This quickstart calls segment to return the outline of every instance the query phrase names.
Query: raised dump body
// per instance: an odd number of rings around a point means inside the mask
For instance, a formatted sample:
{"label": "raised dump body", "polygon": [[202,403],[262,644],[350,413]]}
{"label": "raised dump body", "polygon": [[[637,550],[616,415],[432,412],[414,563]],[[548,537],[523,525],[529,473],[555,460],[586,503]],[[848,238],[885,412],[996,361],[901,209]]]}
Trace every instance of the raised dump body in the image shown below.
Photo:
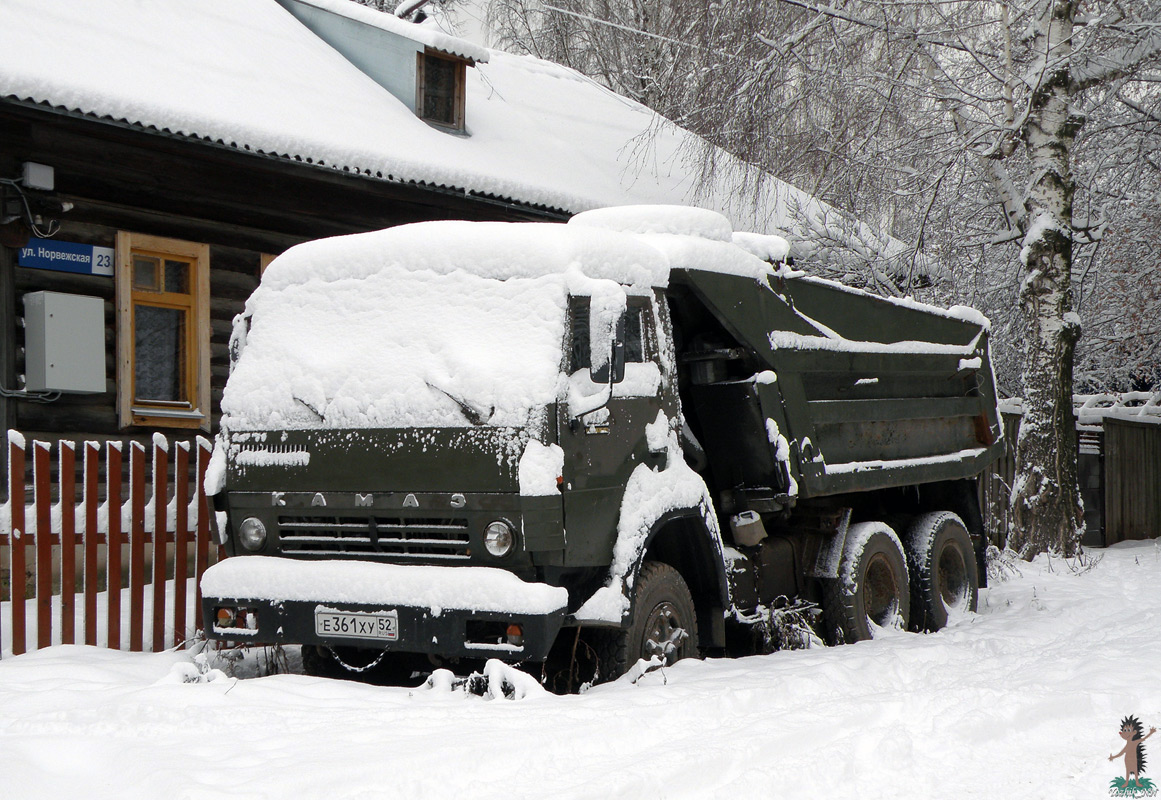
{"label": "raised dump body", "polygon": [[746,652],[780,645],[776,615],[789,612],[833,642],[867,637],[886,627],[939,628],[953,615],[974,609],[983,539],[973,479],[1001,449],[985,321],[973,313],[881,299],[793,271],[781,239],[734,234],[723,216],[697,209],[646,207],[587,212],[567,224],[427,223],[303,245],[276,259],[237,322],[232,346],[236,359],[223,401],[223,424],[207,484],[216,495],[222,541],[232,557],[208,571],[202,585],[211,638],[301,644],[308,672],[343,675],[472,663],[487,658],[548,663],[544,674],[599,681],[621,673],[640,658],[668,661],[705,652]]}

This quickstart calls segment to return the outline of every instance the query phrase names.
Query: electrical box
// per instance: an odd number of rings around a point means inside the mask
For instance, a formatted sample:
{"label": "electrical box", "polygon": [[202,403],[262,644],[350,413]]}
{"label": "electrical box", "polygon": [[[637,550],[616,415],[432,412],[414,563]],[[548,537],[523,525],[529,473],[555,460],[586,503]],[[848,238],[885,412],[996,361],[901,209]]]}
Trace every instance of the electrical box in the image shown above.
{"label": "electrical box", "polygon": [[25,188],[49,191],[53,191],[55,182],[54,177],[54,167],[34,162],[23,162],[22,167],[22,182]]}
{"label": "electrical box", "polygon": [[101,393],[106,391],[104,302],[101,298],[44,291],[24,295],[25,325],[26,389],[30,391],[55,391],[73,393]]}

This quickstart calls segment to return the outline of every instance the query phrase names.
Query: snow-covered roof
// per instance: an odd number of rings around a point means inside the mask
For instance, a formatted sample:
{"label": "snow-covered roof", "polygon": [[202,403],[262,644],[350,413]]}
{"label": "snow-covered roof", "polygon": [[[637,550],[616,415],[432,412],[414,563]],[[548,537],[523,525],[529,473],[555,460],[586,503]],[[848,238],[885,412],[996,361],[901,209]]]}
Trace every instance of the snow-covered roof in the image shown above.
{"label": "snow-covered roof", "polygon": [[[757,204],[724,179],[698,195],[694,167],[685,159],[694,136],[669,124],[639,104],[615,94],[571,70],[542,60],[492,51],[467,75],[467,135],[450,134],[423,123],[400,101],[307,29],[274,0],[157,0],[132,4],[119,0],[4,0],[0,42],[0,99],[42,105],[71,113],[387,180],[435,186],[574,213],[601,206],[635,203],[694,203],[726,213],[738,229],[769,231],[786,227],[788,208],[823,206],[795,188],[771,178]],[[386,26],[413,25],[343,0],[309,0],[314,4]],[[446,38],[433,46],[469,53]]]}
{"label": "snow-covered roof", "polygon": [[294,0],[299,3],[336,14],[414,41],[430,48],[476,62],[488,62],[490,50],[460,38],[449,35],[432,26],[416,25],[389,14],[346,0]]}

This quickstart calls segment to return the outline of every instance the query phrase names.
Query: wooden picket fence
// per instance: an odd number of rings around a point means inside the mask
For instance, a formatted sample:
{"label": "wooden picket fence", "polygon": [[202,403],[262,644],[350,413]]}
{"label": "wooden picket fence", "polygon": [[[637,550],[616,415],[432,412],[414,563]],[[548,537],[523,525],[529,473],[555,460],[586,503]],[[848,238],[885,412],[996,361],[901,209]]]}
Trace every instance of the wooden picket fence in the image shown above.
{"label": "wooden picket fence", "polygon": [[[57,643],[103,645],[116,649],[159,651],[184,644],[192,630],[202,629],[199,582],[208,565],[224,555],[211,537],[208,507],[202,481],[210,459],[210,443],[199,436],[195,442],[171,442],[155,434],[150,451],[138,441],[83,442],[79,454],[73,441],[27,443],[19,433],[8,432],[8,499],[3,508],[7,523],[0,531],[0,566],[9,566],[8,614],[0,616],[0,630],[7,625],[13,655]],[[187,608],[191,591],[195,602],[191,629]],[[30,641],[28,627],[35,627],[35,639]],[[122,602],[127,595],[127,624]],[[147,619],[146,598],[152,599]],[[98,597],[106,607],[99,613]],[[54,632],[54,615],[60,623]]]}

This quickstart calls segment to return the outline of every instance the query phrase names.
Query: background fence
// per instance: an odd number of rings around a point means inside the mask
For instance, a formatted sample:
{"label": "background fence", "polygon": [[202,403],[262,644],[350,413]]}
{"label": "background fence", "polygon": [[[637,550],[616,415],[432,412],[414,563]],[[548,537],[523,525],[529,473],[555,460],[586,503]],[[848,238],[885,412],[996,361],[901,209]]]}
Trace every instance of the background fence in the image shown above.
{"label": "background fence", "polygon": [[[1103,398],[1108,396],[1078,397],[1076,406],[1078,425],[1078,479],[1085,510],[1085,546],[1107,546],[1125,540],[1152,538],[1161,534],[1161,416],[1157,412],[1159,394],[1134,393],[1149,399],[1136,406],[1126,408],[1119,405],[1093,406],[1093,397]],[[1010,531],[1009,491],[1015,472],[1014,452],[1021,416],[1017,407],[1002,413],[1008,450],[980,480],[980,495],[986,528],[993,543],[1002,545]],[[1135,408],[1140,413],[1126,413]]]}
{"label": "background fence", "polygon": [[1103,544],[1112,544],[1121,540],[1157,537],[1161,528],[1161,421],[1142,421],[1106,416],[1103,433],[1103,515],[1104,521]]}
{"label": "background fence", "polygon": [[0,510],[0,639],[13,654],[58,643],[100,645],[118,649],[158,651],[183,644],[202,625],[198,585],[203,571],[223,554],[211,538],[208,507],[202,484],[210,454],[210,443],[200,437],[192,442],[173,442],[155,434],[149,448],[139,442],[90,442],[28,443],[19,433],[8,432],[8,500]]}

